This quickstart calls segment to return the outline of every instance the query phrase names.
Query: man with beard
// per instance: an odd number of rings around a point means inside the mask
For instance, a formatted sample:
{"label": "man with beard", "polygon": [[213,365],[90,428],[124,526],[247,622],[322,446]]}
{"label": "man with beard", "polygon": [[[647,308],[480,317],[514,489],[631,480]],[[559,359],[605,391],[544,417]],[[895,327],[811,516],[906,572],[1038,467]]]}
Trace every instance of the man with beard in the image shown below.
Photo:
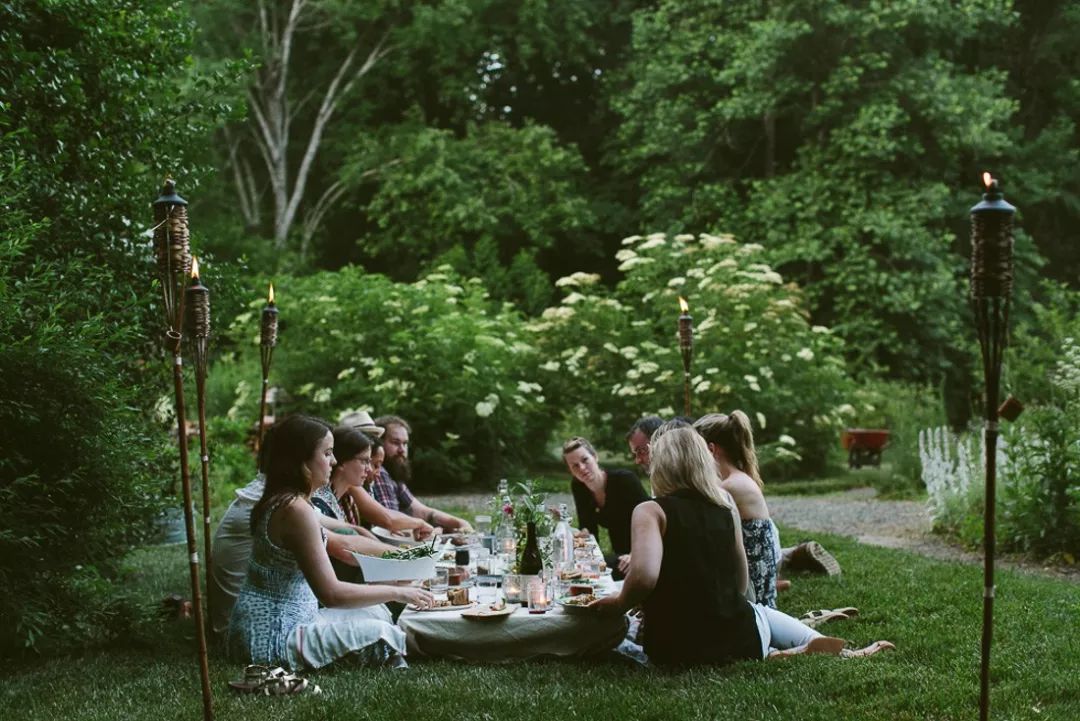
{"label": "man with beard", "polygon": [[414,497],[407,486],[412,477],[408,454],[410,426],[404,419],[390,414],[375,419],[374,424],[385,429],[382,440],[385,457],[381,471],[371,484],[370,491],[373,498],[386,508],[402,512],[449,531],[471,532],[472,528],[467,521],[442,511],[431,508]]}

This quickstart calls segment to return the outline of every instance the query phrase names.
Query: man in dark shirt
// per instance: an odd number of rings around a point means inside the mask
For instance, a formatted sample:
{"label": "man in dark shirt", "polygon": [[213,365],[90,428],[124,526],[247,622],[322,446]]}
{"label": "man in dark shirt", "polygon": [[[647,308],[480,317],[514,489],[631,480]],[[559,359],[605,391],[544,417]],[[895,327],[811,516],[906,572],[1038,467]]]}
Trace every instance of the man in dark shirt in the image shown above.
{"label": "man in dark shirt", "polygon": [[432,525],[451,531],[472,532],[472,526],[465,520],[428,506],[416,499],[406,484],[411,481],[412,473],[408,457],[409,437],[412,429],[404,419],[390,414],[375,419],[374,424],[386,430],[382,439],[385,458],[383,467],[371,484],[370,493],[375,500],[388,509],[399,511],[423,520]]}

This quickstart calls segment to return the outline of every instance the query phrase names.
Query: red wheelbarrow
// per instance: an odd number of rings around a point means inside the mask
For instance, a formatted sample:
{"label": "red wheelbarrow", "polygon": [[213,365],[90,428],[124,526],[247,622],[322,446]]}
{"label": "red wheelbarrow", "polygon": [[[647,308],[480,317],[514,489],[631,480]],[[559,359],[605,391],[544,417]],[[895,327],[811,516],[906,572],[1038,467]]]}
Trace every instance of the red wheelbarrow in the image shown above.
{"label": "red wheelbarrow", "polygon": [[841,445],[849,453],[849,468],[857,469],[865,465],[880,466],[882,452],[888,444],[890,433],[888,429],[872,429],[848,428],[841,431]]}

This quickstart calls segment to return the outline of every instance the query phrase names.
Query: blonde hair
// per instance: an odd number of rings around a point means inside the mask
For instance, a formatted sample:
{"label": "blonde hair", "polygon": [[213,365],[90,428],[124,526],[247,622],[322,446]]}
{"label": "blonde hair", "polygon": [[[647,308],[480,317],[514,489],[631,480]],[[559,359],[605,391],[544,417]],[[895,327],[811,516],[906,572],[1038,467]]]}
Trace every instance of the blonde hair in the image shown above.
{"label": "blonde hair", "polygon": [[653,436],[650,469],[653,494],[658,497],[670,494],[681,489],[694,489],[710,502],[729,511],[735,505],[730,495],[720,488],[720,480],[717,474],[714,461],[703,438],[691,427],[667,429],[662,433],[658,432]]}
{"label": "blonde hair", "polygon": [[731,464],[754,480],[761,489],[765,488],[760,474],[750,421],[747,415],[739,409],[727,414],[709,414],[695,421],[694,427],[708,443],[713,443],[723,450],[726,457]]}

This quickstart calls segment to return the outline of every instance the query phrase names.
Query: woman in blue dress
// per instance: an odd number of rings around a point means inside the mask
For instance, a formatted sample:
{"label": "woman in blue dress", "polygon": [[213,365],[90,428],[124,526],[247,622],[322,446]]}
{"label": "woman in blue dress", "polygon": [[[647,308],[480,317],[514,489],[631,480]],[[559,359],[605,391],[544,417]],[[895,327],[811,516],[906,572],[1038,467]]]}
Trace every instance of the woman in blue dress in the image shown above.
{"label": "woman in blue dress", "polygon": [[266,488],[250,515],[254,544],[246,579],[232,613],[226,639],[229,655],[249,663],[285,666],[292,669],[318,668],[349,655],[365,662],[404,666],[405,641],[404,632],[393,624],[385,602],[396,601],[426,607],[432,603],[432,594],[420,588],[377,585],[362,585],[338,581],[325,549],[326,537],[310,499],[314,491],[327,484],[335,460],[330,426],[318,419],[296,415],[272,426],[266,438],[265,458]]}

